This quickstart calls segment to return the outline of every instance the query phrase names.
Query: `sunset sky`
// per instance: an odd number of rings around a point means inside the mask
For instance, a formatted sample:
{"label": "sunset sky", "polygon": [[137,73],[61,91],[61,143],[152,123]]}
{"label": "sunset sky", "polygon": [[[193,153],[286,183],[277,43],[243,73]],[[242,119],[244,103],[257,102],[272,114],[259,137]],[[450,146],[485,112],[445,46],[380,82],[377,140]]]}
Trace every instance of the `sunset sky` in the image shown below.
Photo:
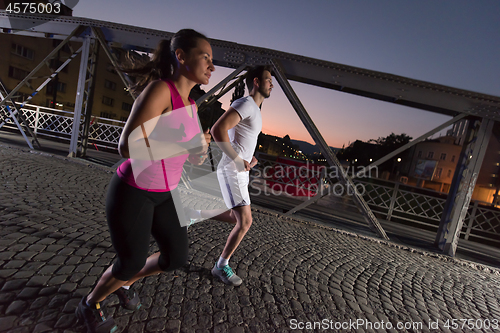
{"label": "sunset sky", "polygon": [[[498,96],[500,95],[500,0],[467,1],[457,0],[433,1],[429,0],[409,1],[392,0],[364,1],[355,0],[269,1],[171,1],[87,0],[78,2],[72,15],[173,32],[186,28],[196,29],[211,38],[272,49],[377,71],[383,72]],[[340,147],[358,139],[365,141],[395,133],[405,133],[415,138],[445,122],[450,117],[299,83],[292,82],[293,87],[330,146]],[[263,105],[263,133],[281,136],[289,134],[291,138],[313,142],[275,80],[275,87],[270,98]],[[201,86],[207,91],[232,71],[218,66],[208,86]],[[221,100],[227,109],[230,98],[229,94]]]}

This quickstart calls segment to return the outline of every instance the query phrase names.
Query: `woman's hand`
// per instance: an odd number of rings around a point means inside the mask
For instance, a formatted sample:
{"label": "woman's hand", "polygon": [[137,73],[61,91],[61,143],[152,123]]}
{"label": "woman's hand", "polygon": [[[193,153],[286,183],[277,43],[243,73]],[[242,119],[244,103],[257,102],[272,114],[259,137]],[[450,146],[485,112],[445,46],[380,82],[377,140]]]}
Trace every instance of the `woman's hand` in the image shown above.
{"label": "woman's hand", "polygon": [[201,165],[206,159],[208,155],[206,154],[190,154],[188,158],[188,160],[191,164],[196,165]]}
{"label": "woman's hand", "polygon": [[208,146],[206,138],[207,133],[197,133],[192,139],[187,142],[186,142],[182,145],[188,150],[189,154],[196,155],[201,155],[206,153],[208,149]]}

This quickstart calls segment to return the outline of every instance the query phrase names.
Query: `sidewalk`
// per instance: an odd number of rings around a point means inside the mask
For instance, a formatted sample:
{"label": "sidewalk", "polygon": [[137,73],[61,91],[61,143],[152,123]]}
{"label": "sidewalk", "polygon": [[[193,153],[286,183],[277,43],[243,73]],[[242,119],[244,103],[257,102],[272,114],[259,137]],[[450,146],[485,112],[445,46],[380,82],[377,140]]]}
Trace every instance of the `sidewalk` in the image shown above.
{"label": "sidewalk", "polygon": [[[452,331],[445,328],[445,323],[460,325],[454,332],[471,331],[459,319],[473,319],[469,325],[499,325],[500,270],[389,242],[296,219],[286,219],[271,210],[259,208],[253,210],[254,224],[231,260],[231,265],[244,281],[241,287],[229,287],[212,278],[210,270],[222,250],[231,226],[210,220],[189,227],[190,252],[187,265],[182,269],[143,279],[134,285],[144,304],[138,312],[123,310],[114,296],[109,297],[108,306],[122,332],[334,332],[429,332]],[[0,332],[84,332],[83,326],[76,326],[74,310],[81,297],[87,293],[114,258],[104,215],[104,198],[107,185],[112,174],[109,168],[56,156],[30,152],[0,144]],[[151,242],[151,252],[157,251],[156,244]]]}

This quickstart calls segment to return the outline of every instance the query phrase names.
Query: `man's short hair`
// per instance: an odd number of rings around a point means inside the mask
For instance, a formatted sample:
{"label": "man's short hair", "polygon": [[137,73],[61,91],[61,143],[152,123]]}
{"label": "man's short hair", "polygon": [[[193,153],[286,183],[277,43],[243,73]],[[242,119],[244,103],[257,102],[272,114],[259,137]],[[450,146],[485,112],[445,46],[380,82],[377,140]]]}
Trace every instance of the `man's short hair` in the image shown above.
{"label": "man's short hair", "polygon": [[246,78],[246,84],[249,92],[251,92],[253,88],[253,84],[254,78],[258,78],[261,82],[262,80],[264,71],[269,71],[271,74],[272,72],[271,66],[267,65],[261,65],[263,66],[259,66],[253,67],[247,71]]}

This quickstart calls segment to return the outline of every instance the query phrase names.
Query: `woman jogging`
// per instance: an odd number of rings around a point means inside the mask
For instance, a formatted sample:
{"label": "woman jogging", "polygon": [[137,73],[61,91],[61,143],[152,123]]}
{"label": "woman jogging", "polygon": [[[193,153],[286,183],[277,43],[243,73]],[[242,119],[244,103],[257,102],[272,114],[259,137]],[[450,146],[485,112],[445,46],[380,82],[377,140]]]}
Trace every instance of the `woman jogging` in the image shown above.
{"label": "woman jogging", "polygon": [[[117,259],[105,272],[89,295],[83,297],[76,310],[77,319],[84,322],[89,333],[114,332],[117,328],[113,318],[107,317],[100,303],[113,292],[118,296],[121,305],[130,310],[139,309],[140,303],[138,295],[128,288],[138,279],[165,271],[174,270],[184,265],[187,259],[188,245],[186,227],[181,226],[179,217],[174,205],[175,189],[180,179],[183,165],[187,158],[197,161],[206,154],[210,137],[209,132],[201,133],[195,103],[188,95],[195,84],[208,84],[211,74],[215,70],[212,60],[212,50],[207,37],[191,29],[183,29],[176,33],[171,41],[160,42],[150,62],[125,72],[141,76],[134,88],[140,94],[135,102],[120,139],[119,150],[121,156],[128,159],[122,164],[110,181],[106,202],[106,214],[112,242],[117,254]],[[150,235],[155,238],[160,251],[148,257]]]}

